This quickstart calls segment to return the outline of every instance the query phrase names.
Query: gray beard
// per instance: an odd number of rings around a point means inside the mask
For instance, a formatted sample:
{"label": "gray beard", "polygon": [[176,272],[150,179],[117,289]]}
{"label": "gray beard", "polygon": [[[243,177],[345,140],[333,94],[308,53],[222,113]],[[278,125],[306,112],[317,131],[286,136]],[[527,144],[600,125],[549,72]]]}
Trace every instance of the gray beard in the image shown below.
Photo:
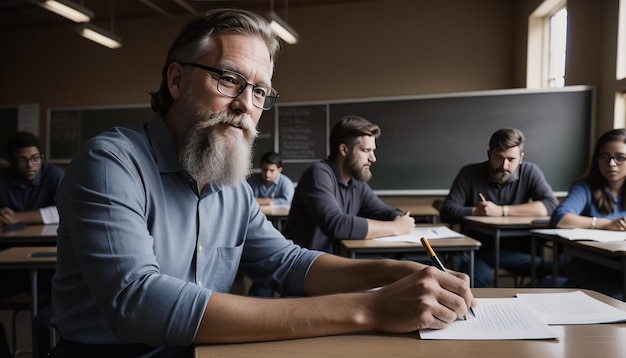
{"label": "gray beard", "polygon": [[[212,183],[221,186],[233,186],[240,182],[250,175],[252,164],[252,147],[257,134],[252,122],[248,115],[231,115],[223,112],[212,114],[201,111],[194,116],[201,119],[194,127],[189,129],[179,151],[179,160],[181,165],[188,174],[200,184]],[[236,135],[229,131],[223,132],[218,125],[222,123],[230,123],[243,127],[243,136]]]}

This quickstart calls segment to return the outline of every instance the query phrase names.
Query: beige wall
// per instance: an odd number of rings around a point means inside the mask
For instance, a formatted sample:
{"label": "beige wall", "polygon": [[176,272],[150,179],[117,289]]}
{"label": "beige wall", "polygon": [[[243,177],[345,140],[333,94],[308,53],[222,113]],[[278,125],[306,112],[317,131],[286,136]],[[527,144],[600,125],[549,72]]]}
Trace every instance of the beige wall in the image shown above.
{"label": "beige wall", "polygon": [[[285,45],[278,59],[274,82],[283,102],[324,100],[518,88],[525,86],[526,36],[528,16],[541,0],[440,0],[434,1],[410,0],[370,0],[359,4],[339,5],[289,10],[289,22],[300,34],[301,42],[296,45]],[[73,23],[56,27],[0,33],[0,104],[40,103],[43,139],[46,111],[49,107],[110,105],[149,103],[147,91],[157,88],[160,81],[160,71],[169,44],[188,16],[172,18],[158,18],[129,22],[116,20],[116,33],[122,36],[125,45],[119,50],[110,50],[78,37]],[[571,85],[594,85],[598,90],[596,131],[601,132],[612,127],[614,93],[617,87],[614,74],[618,0],[569,0],[569,34],[566,84]]]}

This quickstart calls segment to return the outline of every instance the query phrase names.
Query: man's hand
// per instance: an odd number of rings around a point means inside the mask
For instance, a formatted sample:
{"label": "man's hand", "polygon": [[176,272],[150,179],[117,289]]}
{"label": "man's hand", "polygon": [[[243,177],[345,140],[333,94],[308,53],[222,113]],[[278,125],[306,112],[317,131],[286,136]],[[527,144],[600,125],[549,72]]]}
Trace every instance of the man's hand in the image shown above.
{"label": "man's hand", "polygon": [[503,216],[503,207],[494,203],[491,201],[482,201],[476,205],[473,210],[472,215],[479,216]]}
{"label": "man's hand", "polygon": [[415,221],[413,217],[411,217],[409,211],[403,215],[396,216],[393,221],[396,225],[396,231],[395,235],[405,235],[410,234],[415,226]]}
{"label": "man's hand", "polygon": [[465,274],[454,272],[444,272],[431,265],[416,273],[405,277],[373,293],[374,297],[371,312],[373,316],[375,330],[394,333],[403,333],[428,328],[439,329],[447,327],[448,323],[466,315],[469,307],[477,305],[470,290],[469,277]]}
{"label": "man's hand", "polygon": [[18,221],[17,214],[11,209],[7,207],[3,207],[5,208],[0,209],[0,224],[5,225],[9,225],[18,223]]}

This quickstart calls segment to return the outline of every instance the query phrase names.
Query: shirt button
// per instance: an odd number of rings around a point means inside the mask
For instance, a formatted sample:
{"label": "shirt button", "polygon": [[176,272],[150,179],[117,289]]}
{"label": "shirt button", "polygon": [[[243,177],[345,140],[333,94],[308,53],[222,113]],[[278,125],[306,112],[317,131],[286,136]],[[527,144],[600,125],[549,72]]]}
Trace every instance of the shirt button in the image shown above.
{"label": "shirt button", "polygon": [[198,250],[200,253],[203,249],[203,246],[202,245],[198,245]]}
{"label": "shirt button", "polygon": [[197,285],[201,287],[202,287],[202,282],[201,281],[197,281]]}

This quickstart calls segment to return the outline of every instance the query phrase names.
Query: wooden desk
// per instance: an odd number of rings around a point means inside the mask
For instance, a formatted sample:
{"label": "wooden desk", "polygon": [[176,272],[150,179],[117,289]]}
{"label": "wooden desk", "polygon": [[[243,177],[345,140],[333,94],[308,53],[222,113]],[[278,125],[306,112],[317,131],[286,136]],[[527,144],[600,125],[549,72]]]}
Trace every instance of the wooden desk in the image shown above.
{"label": "wooden desk", "polygon": [[[34,319],[38,311],[38,270],[45,269],[55,268],[56,262],[56,246],[27,246],[25,247],[15,247],[0,251],[0,269],[12,270],[21,269],[30,271],[31,301],[31,315]],[[52,255],[53,252],[53,256],[34,257],[33,254]]]}
{"label": "wooden desk", "polygon": [[462,232],[471,236],[473,232],[492,236],[494,240],[494,286],[498,288],[498,274],[500,266],[500,239],[506,237],[530,236],[530,230],[534,227],[532,222],[536,220],[541,220],[545,222],[550,217],[513,217],[515,216],[501,217],[473,216],[466,216],[462,226]]}
{"label": "wooden desk", "polygon": [[[604,266],[621,271],[623,276],[622,283],[624,299],[626,299],[626,241],[612,242],[583,241],[579,240],[570,240],[555,234],[549,234],[531,230],[531,235],[533,247],[536,239],[547,240],[553,242],[553,247],[554,257],[558,257],[560,248],[563,248],[564,253],[576,257]],[[556,285],[556,280],[558,273],[559,260],[553,260],[552,275],[553,285]],[[534,267],[532,267],[533,283],[535,273]]]}
{"label": "wooden desk", "polygon": [[[201,345],[194,348],[194,358],[221,357],[305,357],[437,357],[496,358],[560,357],[575,358],[609,358],[622,357],[626,351],[626,322],[616,324],[568,325],[554,325],[550,327],[561,337],[557,340],[462,341],[420,340],[418,332],[407,334],[391,334],[375,333],[349,334],[323,337],[258,343]],[[513,297],[516,293],[547,292],[564,292],[572,289],[521,289],[509,288],[505,289],[481,288],[472,290],[476,297]],[[592,291],[583,290],[587,294],[626,311],[626,303],[611,298]]]}
{"label": "wooden desk", "polygon": [[0,245],[5,247],[10,246],[39,245],[56,245],[58,224],[52,224],[48,225],[23,225],[4,227],[0,228]]}
{"label": "wooden desk", "polygon": [[[9,270],[22,269],[30,271],[31,301],[31,322],[34,322],[34,319],[38,312],[38,270],[45,269],[55,268],[56,262],[56,246],[25,246],[23,247],[13,247],[0,252],[0,269],[5,269]],[[33,334],[32,339],[33,358],[38,356],[38,348],[37,335]]]}
{"label": "wooden desk", "polygon": [[411,217],[415,217],[416,223],[430,223],[434,224],[438,222],[439,212],[431,205],[421,204],[417,205],[398,205],[394,207],[401,210],[404,212],[410,212]]}
{"label": "wooden desk", "polygon": [[282,230],[282,225],[287,219],[289,214],[290,206],[288,205],[275,205],[264,205],[260,206],[261,211],[267,218],[269,220],[273,223],[276,228],[280,231]]}
{"label": "wooden desk", "polygon": [[[359,254],[368,254],[405,253],[426,252],[421,243],[397,242],[392,242],[372,240],[341,240],[339,245],[340,255],[347,257],[355,258]],[[474,252],[480,248],[481,242],[466,236],[462,238],[456,238],[429,240],[430,244],[436,252],[463,252],[467,254],[469,258],[469,275],[472,288],[474,284]]]}

